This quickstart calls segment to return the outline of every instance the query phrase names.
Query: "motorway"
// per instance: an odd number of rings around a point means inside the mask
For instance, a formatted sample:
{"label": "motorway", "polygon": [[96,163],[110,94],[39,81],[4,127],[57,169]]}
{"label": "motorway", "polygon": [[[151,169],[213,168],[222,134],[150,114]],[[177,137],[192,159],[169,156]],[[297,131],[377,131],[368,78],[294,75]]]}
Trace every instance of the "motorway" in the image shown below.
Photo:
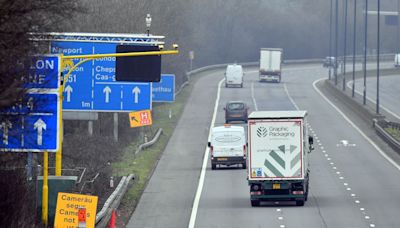
{"label": "motorway", "polygon": [[[244,88],[227,88],[218,86],[223,78],[223,70],[215,70],[202,73],[195,84],[181,118],[127,227],[195,227],[202,228],[212,227],[216,228],[233,227],[275,227],[279,228],[298,227],[400,227],[400,217],[396,215],[400,209],[400,181],[400,167],[389,158],[385,158],[384,153],[366,134],[351,121],[358,117],[340,111],[337,106],[321,93],[317,86],[319,79],[327,77],[327,70],[318,65],[300,65],[284,66],[282,83],[258,83],[256,68],[248,69],[245,78]],[[252,110],[293,110],[297,108],[308,111],[309,130],[315,136],[315,149],[310,156],[311,169],[310,196],[304,207],[297,207],[290,203],[279,202],[251,208],[245,170],[232,167],[211,171],[209,157],[203,158],[208,155],[207,144],[210,124],[220,125],[224,123],[223,106],[228,100],[244,100]],[[349,142],[344,145],[343,140]]]}
{"label": "motorway", "polygon": [[[400,79],[399,75],[387,75],[389,76],[380,77],[379,96],[379,100],[380,106],[385,112],[389,113],[400,121],[400,86],[399,88],[400,83]],[[376,84],[377,80],[376,77],[369,77],[366,81],[367,95],[367,99],[376,106],[376,97],[377,89]],[[356,93],[362,96],[363,79],[355,79],[355,89]],[[351,82],[348,83],[348,88],[351,88]]]}

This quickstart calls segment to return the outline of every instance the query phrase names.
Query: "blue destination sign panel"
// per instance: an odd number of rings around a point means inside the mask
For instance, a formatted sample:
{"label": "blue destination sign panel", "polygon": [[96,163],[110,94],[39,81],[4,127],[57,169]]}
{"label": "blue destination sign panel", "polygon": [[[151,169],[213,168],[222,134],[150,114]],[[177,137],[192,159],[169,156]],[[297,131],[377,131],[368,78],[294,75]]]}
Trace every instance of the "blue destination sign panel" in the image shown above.
{"label": "blue destination sign panel", "polygon": [[[64,92],[63,109],[71,111],[84,111],[107,112],[129,112],[137,110],[142,110],[151,109],[151,83],[139,83],[117,82],[115,74],[115,57],[106,57],[104,58],[96,59],[85,63],[76,68],[71,74],[67,81]],[[60,41],[51,43],[51,53],[62,53],[65,55],[102,54],[116,53],[116,49],[117,43],[106,43],[76,42]],[[75,64],[81,59],[73,59]],[[65,75],[68,71],[64,71]]]}
{"label": "blue destination sign panel", "polygon": [[25,86],[28,90],[24,98],[13,106],[7,109],[0,110],[1,119],[0,126],[0,151],[23,152],[56,152],[59,145],[59,136],[58,132],[59,126],[60,112],[61,112],[58,92],[60,83],[60,70],[61,62],[59,56],[39,56],[33,57],[29,69],[27,79]]}
{"label": "blue destination sign panel", "polygon": [[173,102],[175,99],[175,75],[171,74],[162,74],[161,77],[161,81],[157,83],[152,82],[152,98],[153,102]]}
{"label": "blue destination sign panel", "polygon": [[61,72],[61,65],[58,56],[54,55],[52,56],[37,56],[33,57],[30,63],[27,80],[26,79],[25,87],[29,89],[29,88],[52,89],[58,89],[60,85],[59,80],[59,72]]}

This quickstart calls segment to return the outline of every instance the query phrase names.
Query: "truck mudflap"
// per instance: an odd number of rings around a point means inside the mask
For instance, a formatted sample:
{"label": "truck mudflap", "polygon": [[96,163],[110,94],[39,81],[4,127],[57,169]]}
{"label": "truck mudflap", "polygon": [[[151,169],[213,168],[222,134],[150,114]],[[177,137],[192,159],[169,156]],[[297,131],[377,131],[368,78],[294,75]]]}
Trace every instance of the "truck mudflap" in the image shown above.
{"label": "truck mudflap", "polygon": [[250,191],[250,199],[253,206],[258,206],[261,201],[295,201],[297,206],[303,206],[308,197],[308,178],[303,180],[283,181],[249,181]]}

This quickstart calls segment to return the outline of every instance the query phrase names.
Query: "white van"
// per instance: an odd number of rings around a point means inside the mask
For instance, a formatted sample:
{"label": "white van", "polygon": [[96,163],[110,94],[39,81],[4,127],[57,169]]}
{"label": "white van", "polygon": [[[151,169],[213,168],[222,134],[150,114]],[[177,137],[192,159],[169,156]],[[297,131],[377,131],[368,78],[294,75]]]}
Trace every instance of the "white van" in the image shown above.
{"label": "white van", "polygon": [[233,64],[235,65],[228,65],[226,69],[225,76],[225,87],[227,87],[231,85],[243,87],[243,78],[244,74],[243,69],[241,65]]}
{"label": "white van", "polygon": [[246,169],[247,146],[244,127],[238,126],[232,126],[227,124],[225,125],[212,128],[211,137],[211,141],[207,143],[210,149],[211,157],[211,166],[213,170],[216,169],[217,165],[224,165],[228,166],[237,164],[241,164],[243,169]]}
{"label": "white van", "polygon": [[396,67],[400,67],[400,54],[395,54],[394,65]]}

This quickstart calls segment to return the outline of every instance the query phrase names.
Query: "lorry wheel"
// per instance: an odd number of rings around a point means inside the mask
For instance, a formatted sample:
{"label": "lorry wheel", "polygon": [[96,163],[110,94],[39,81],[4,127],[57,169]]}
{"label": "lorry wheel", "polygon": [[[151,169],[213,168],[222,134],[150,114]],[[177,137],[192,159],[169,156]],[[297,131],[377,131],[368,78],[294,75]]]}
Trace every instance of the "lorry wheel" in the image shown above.
{"label": "lorry wheel", "polygon": [[251,206],[254,207],[258,207],[260,205],[260,201],[258,200],[251,200]]}
{"label": "lorry wheel", "polygon": [[303,200],[296,200],[296,206],[304,206],[305,201]]}
{"label": "lorry wheel", "polygon": [[215,170],[216,168],[216,164],[212,163],[211,166],[212,170]]}
{"label": "lorry wheel", "polygon": [[243,88],[243,83],[241,83],[240,87]]}
{"label": "lorry wheel", "polygon": [[247,167],[246,162],[242,163],[242,169],[246,169]]}

